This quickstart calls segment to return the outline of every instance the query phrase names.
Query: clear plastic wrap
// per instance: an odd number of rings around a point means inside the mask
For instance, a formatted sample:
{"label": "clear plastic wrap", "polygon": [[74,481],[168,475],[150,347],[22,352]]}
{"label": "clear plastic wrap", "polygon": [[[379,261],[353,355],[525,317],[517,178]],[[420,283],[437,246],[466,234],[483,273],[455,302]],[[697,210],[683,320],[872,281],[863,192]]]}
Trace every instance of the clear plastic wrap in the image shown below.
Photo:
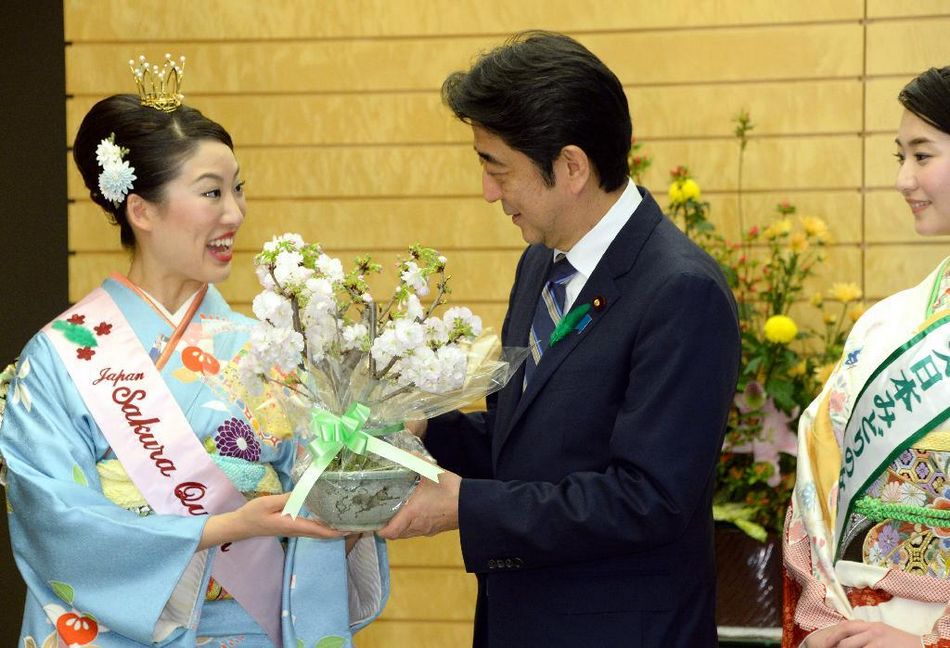
{"label": "clear plastic wrap", "polygon": [[[528,356],[528,349],[504,349],[497,334],[482,329],[481,320],[465,307],[454,307],[436,315],[449,292],[446,259],[432,249],[413,245],[397,265],[400,278],[390,299],[382,306],[369,293],[368,276],[382,269],[367,257],[358,257],[350,273],[315,245],[308,245],[296,234],[275,237],[254,260],[263,291],[252,302],[259,323],[251,328],[247,347],[222,373],[215,386],[263,425],[295,438],[299,446],[292,474],[296,485],[283,512],[295,516],[304,510],[336,529],[361,531],[381,528],[408,499],[420,476],[437,481],[440,471],[418,440],[405,429],[405,421],[427,419],[464,406],[502,388]],[[430,282],[438,291],[430,296]]]}
{"label": "clear plastic wrap", "polygon": [[[373,380],[368,357],[362,358],[348,375],[339,371],[333,381],[326,378],[339,367],[315,366],[301,374],[301,384],[280,399],[300,444],[293,472],[294,483],[302,485],[307,471],[315,465],[316,454],[310,445],[321,432],[321,426],[332,425],[356,404],[364,406],[367,418],[358,431],[414,456],[435,463],[420,441],[402,426],[405,421],[427,419],[460,408],[502,388],[527,356],[528,349],[502,349],[497,335],[487,332],[466,345],[466,376],[460,388],[445,393],[434,393],[409,385],[398,385],[386,380]],[[310,513],[333,528],[349,531],[366,531],[380,529],[408,499],[419,479],[419,474],[403,463],[389,459],[365,448],[355,450],[345,443],[310,486],[297,486],[308,489],[303,500]]]}

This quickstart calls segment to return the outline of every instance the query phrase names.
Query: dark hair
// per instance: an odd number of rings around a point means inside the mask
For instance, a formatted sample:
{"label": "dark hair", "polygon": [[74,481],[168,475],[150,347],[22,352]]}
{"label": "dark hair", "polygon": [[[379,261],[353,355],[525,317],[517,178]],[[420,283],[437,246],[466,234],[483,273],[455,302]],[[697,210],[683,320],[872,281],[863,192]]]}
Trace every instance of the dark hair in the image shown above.
{"label": "dark hair", "polygon": [[469,72],[453,72],[442,84],[442,101],[464,122],[477,125],[497,135],[510,146],[528,156],[539,169],[546,185],[554,185],[553,163],[565,145],[575,145],[583,149],[594,166],[602,190],[612,191],[623,185],[629,177],[627,158],[631,144],[632,127],[627,100],[619,79],[589,50],[569,36],[543,31],[529,31],[514,35],[501,46],[481,55]]}
{"label": "dark hair", "polygon": [[132,192],[151,202],[160,202],[164,197],[164,186],[177,176],[181,166],[202,140],[216,140],[233,149],[232,139],[223,127],[206,117],[199,110],[183,105],[169,113],[141,105],[138,95],[123,94],[110,96],[96,103],[83,119],[73,144],[73,157],[93,201],[105,210],[113,223],[119,225],[121,244],[128,249],[134,248],[135,237],[126,215],[126,199],[117,206],[100,194],[98,183],[101,170],[96,157],[96,150],[102,140],[114,134],[114,144],[128,150],[124,158],[135,169]]}
{"label": "dark hair", "polygon": [[950,66],[941,68],[931,68],[916,77],[902,89],[898,97],[899,102],[908,110],[916,115],[926,122],[945,133],[950,134]]}

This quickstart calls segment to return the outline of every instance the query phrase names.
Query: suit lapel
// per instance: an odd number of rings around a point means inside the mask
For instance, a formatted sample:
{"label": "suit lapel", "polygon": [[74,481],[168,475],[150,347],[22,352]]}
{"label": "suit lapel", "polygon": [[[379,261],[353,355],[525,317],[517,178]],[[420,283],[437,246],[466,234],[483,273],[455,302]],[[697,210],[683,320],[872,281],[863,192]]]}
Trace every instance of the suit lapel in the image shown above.
{"label": "suit lapel", "polygon": [[[529,343],[529,333],[535,310],[537,299],[540,294],[544,281],[553,263],[553,255],[549,249],[537,245],[533,250],[529,249],[520,276],[516,281],[513,297],[510,304],[510,314],[507,333],[504,342],[505,346],[520,347],[527,347]],[[496,433],[506,434],[507,423],[515,409],[522,394],[521,386],[524,380],[524,363],[505,387],[499,393],[495,420],[503,425],[496,425]],[[497,442],[493,442],[493,448],[501,447]]]}
{"label": "suit lapel", "polygon": [[[493,464],[496,465],[503,446],[514,428],[558,367],[575,349],[583,339],[595,334],[597,324],[623,295],[615,279],[629,272],[646,241],[663,216],[658,206],[647,191],[643,189],[643,201],[612,242],[574,303],[574,307],[591,302],[596,296],[605,300],[605,307],[599,311],[589,310],[591,320],[583,330],[573,332],[545,352],[524,392],[520,393],[524,378],[524,366],[520,369],[499,397],[495,434],[493,441]],[[526,346],[537,300],[553,259],[547,249],[547,264],[534,263],[532,268],[525,267],[524,290],[518,290],[517,298],[513,304],[508,345]]]}

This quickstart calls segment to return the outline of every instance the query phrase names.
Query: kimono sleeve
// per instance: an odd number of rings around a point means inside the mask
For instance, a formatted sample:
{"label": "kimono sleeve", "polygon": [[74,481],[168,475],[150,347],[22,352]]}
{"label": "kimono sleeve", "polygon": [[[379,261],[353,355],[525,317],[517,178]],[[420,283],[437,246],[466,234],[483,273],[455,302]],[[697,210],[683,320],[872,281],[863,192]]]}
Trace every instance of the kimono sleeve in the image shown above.
{"label": "kimono sleeve", "polygon": [[[26,347],[17,368],[0,429],[0,453],[5,461],[11,540],[15,558],[31,595],[44,606],[61,606],[63,600],[78,611],[93,616],[110,631],[144,644],[152,644],[156,624],[197,548],[206,518],[162,515],[141,516],[116,506],[103,495],[95,463],[109,448],[49,341],[40,333]],[[173,639],[182,633],[177,630],[166,638]]]}

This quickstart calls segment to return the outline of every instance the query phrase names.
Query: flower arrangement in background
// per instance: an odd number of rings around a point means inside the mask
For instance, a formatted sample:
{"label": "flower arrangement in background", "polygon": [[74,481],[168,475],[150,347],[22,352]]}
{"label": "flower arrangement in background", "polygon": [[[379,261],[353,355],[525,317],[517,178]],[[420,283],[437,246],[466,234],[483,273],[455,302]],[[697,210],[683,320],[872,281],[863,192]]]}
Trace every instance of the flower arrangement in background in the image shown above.
{"label": "flower arrangement in background", "polygon": [[643,144],[634,138],[631,139],[631,148],[628,154],[628,165],[631,176],[637,184],[642,184],[642,175],[649,169],[652,164],[652,158],[642,153]]}
{"label": "flower arrangement in background", "polygon": [[749,134],[754,127],[747,112],[737,115],[735,134],[739,142],[738,214],[742,240],[729,243],[709,219],[710,204],[702,200],[701,188],[685,166],[672,169],[667,215],[719,263],[734,292],[739,312],[742,352],[739,379],[718,469],[718,482],[713,504],[716,521],[733,523],[754,537],[764,541],[769,531],[780,531],[794,483],[799,415],[816,396],[838,360],[851,325],[863,312],[861,289],[853,283],[835,283],[826,295],[804,295],[807,281],[816,274],[823,260],[830,237],[826,223],[816,216],[798,215],[795,206],[786,201],[779,204],[769,223],[745,227],[742,213],[742,168]]}
{"label": "flower arrangement in background", "polygon": [[[462,406],[502,387],[528,351],[502,350],[498,336],[482,330],[482,320],[465,307],[453,307],[440,316],[435,313],[450,292],[445,258],[433,249],[413,245],[397,264],[399,279],[393,293],[380,305],[370,291],[371,276],[383,269],[368,256],[359,256],[347,273],[340,260],[325,254],[318,244],[306,244],[298,234],[286,234],[271,240],[255,258],[255,267],[262,289],[251,305],[259,322],[250,332],[249,343],[227,375],[238,375],[237,384],[223,385],[232,396],[244,393],[277,401],[288,415],[301,450],[295,474],[297,485],[285,511],[295,516],[305,501],[314,514],[318,503],[309,493],[331,487],[321,476],[340,473],[360,474],[353,488],[362,488],[368,473],[400,470],[437,480],[439,469],[417,455],[427,456],[420,443],[402,426],[405,420],[428,418]],[[340,511],[355,506],[374,506],[393,483],[390,479],[371,494],[364,489],[349,501],[333,500],[331,509]],[[345,529],[379,528],[381,521],[349,521]],[[389,513],[390,517],[412,490],[405,489]],[[344,529],[339,522],[318,513],[324,521]]]}

